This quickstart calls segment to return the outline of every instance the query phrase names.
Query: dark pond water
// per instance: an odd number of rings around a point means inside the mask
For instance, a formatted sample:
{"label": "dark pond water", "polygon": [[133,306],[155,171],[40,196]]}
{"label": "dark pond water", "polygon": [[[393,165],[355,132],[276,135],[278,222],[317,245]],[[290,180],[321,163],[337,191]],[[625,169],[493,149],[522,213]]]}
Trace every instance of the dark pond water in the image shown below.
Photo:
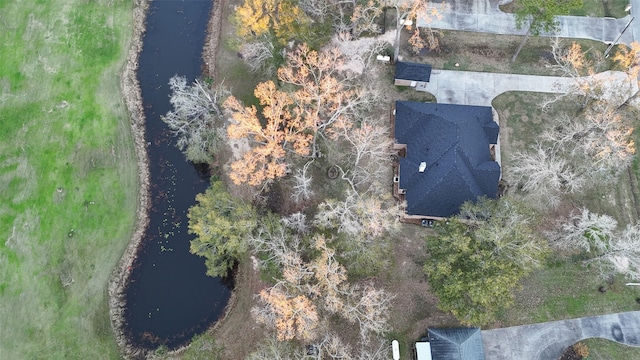
{"label": "dark pond water", "polygon": [[131,275],[131,282],[127,291],[127,331],[131,340],[140,347],[151,348],[163,345],[173,348],[184,344],[195,334],[204,330],[219,317],[229,299],[230,289],[218,278],[212,278],[205,275],[206,270],[203,259],[189,253],[189,242],[194,237],[187,232],[188,219],[186,215],[189,207],[195,203],[195,195],[205,191],[209,184],[207,177],[188,162],[174,144],[174,140],[160,117],[170,109],[168,79],[176,74],[185,76],[192,82],[201,72],[201,56],[207,24],[212,2],[204,0],[169,1],[157,0],[151,3],[147,19],[147,29],[144,39],[138,73],[141,86],[147,124],[147,137],[150,166],[152,207],[150,211],[150,223],[145,235],[143,247]]}

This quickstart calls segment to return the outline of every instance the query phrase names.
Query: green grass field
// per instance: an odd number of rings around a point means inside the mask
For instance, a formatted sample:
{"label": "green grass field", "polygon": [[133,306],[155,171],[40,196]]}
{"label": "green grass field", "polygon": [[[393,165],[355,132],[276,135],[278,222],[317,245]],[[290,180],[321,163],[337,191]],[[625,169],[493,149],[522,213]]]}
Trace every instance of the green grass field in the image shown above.
{"label": "green grass field", "polygon": [[119,357],[108,315],[107,294],[107,279],[129,241],[134,222],[137,191],[136,162],[126,110],[119,91],[119,76],[132,34],[132,3],[125,0],[104,0],[92,1],[0,0],[0,203],[0,359],[106,359]]}
{"label": "green grass field", "polygon": [[623,359],[640,359],[640,348],[623,345],[609,340],[593,338],[582,342],[589,348],[589,355],[588,360],[600,360]]}

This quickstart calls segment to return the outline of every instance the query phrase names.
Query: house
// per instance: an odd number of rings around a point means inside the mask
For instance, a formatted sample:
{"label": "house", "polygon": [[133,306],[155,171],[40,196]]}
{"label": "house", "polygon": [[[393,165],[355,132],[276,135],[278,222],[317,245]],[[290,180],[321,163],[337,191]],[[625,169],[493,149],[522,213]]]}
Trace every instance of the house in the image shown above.
{"label": "house", "polygon": [[449,217],[458,213],[461,205],[468,200],[474,201],[480,197],[496,198],[501,171],[499,163],[495,161],[495,146],[498,140],[499,126],[493,119],[492,107],[397,101],[394,112],[393,125],[395,142],[394,149],[398,150],[399,158],[395,168],[394,185],[394,195],[401,200],[406,200],[406,219],[436,219]]}
{"label": "house", "polygon": [[424,90],[430,79],[432,69],[431,65],[405,62],[397,62],[395,72],[394,80],[394,85],[399,86],[410,86],[416,88],[416,90]]}
{"label": "house", "polygon": [[416,356],[417,360],[484,360],[484,350],[480,328],[434,328],[428,330],[428,342],[421,341],[416,343]]}

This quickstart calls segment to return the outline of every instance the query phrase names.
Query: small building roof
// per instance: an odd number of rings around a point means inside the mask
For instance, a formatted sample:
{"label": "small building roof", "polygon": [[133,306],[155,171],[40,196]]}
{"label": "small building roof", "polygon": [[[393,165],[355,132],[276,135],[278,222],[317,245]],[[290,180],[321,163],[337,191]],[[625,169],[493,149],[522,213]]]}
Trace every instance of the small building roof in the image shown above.
{"label": "small building roof", "polygon": [[416,356],[417,360],[432,360],[431,348],[429,342],[416,342],[415,344],[416,352]]}
{"label": "small building roof", "polygon": [[491,159],[489,146],[497,142],[499,127],[493,120],[492,107],[396,101],[395,137],[398,144],[406,144],[406,156],[399,159],[399,188],[405,189],[407,205],[406,212],[410,215],[448,217],[458,213],[461,205],[468,200],[474,201],[480,197],[496,198],[500,173],[500,165]]}
{"label": "small building roof", "polygon": [[432,66],[427,64],[414,63],[404,62],[397,62],[396,65],[395,75],[395,79],[400,79],[405,80],[427,82],[430,80],[431,70],[432,72]]}
{"label": "small building roof", "polygon": [[428,333],[430,343],[432,359],[435,360],[484,360],[484,350],[480,328],[429,328]]}

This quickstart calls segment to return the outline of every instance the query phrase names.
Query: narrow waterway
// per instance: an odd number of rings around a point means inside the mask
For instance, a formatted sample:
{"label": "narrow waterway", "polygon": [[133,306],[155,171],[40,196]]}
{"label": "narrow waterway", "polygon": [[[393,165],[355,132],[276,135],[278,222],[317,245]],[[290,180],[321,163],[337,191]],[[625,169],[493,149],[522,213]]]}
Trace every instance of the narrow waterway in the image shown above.
{"label": "narrow waterway", "polygon": [[138,73],[146,119],[146,137],[149,160],[151,201],[150,218],[141,249],[131,270],[130,282],[127,289],[127,304],[125,314],[127,335],[132,343],[143,348],[155,348],[161,345],[174,348],[186,343],[193,335],[204,330],[218,318],[226,305],[231,291],[220,279],[205,276],[204,259],[189,253],[189,243],[193,236],[188,234],[187,209],[195,203],[195,195],[205,191],[209,184],[207,177],[188,162],[174,144],[174,140],[160,117],[170,109],[168,79],[176,74],[186,76],[190,82],[201,73],[201,53],[204,42],[206,28],[212,4],[211,0],[154,0],[148,10],[146,31],[140,56]]}

